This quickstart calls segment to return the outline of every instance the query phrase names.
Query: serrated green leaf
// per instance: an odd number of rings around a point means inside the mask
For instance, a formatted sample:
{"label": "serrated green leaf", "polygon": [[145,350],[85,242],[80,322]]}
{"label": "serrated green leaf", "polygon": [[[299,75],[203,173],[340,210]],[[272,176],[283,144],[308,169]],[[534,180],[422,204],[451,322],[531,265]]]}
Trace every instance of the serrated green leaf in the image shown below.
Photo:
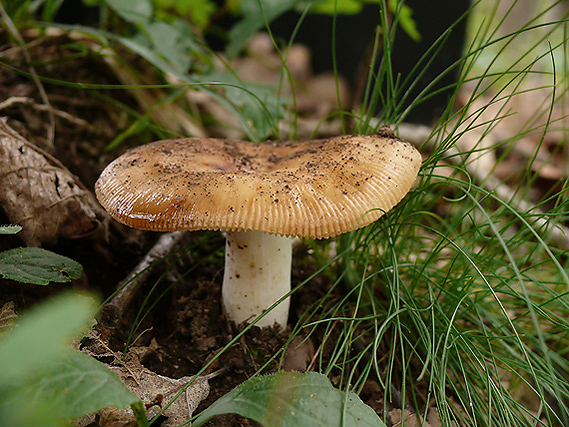
{"label": "serrated green leaf", "polygon": [[231,413],[235,413],[254,420],[267,427],[338,427],[342,426],[361,427],[386,427],[374,410],[362,402],[357,395],[351,392],[347,393],[334,388],[325,375],[313,372],[302,373],[292,372],[280,372],[275,374],[257,377],[248,380],[215,402],[200,414],[193,425],[197,427],[216,415]]}
{"label": "serrated green leaf", "polygon": [[8,250],[0,253],[0,275],[5,278],[15,280],[20,282],[41,285],[47,285],[50,281],[62,283],[80,278],[82,274],[82,266],[75,261],[69,258],[41,248],[31,247]]}
{"label": "serrated green leaf", "polygon": [[9,235],[16,234],[22,230],[22,227],[18,225],[4,225],[0,226],[0,235]]}

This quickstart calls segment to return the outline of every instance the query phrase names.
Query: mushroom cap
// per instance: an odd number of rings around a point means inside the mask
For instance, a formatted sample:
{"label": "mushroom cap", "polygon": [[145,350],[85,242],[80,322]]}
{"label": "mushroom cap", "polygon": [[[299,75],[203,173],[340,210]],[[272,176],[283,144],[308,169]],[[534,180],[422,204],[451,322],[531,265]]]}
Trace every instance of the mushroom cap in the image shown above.
{"label": "mushroom cap", "polygon": [[412,187],[421,164],[421,156],[414,147],[386,132],[378,135],[362,136],[342,136],[329,139],[301,142],[274,142],[258,143],[208,138],[190,138],[159,141],[129,150],[106,168],[96,183],[96,195],[103,207],[118,221],[134,228],[158,231],[189,230],[253,230],[286,236],[297,236],[305,238],[326,238],[364,226],[374,221],[397,204]]}

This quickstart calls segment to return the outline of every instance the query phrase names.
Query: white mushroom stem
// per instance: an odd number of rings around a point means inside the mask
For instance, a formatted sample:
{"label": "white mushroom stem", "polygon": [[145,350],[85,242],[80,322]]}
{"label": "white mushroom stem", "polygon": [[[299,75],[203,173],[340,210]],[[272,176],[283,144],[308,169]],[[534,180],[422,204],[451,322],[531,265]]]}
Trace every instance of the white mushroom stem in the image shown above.
{"label": "white mushroom stem", "polygon": [[[244,321],[251,322],[274,303],[291,291],[292,238],[279,236],[256,231],[227,232],[224,280],[222,290],[222,298],[224,307],[229,318],[238,324]],[[284,329],[287,323],[290,301],[289,296],[257,322],[258,326],[271,326],[276,322]]]}

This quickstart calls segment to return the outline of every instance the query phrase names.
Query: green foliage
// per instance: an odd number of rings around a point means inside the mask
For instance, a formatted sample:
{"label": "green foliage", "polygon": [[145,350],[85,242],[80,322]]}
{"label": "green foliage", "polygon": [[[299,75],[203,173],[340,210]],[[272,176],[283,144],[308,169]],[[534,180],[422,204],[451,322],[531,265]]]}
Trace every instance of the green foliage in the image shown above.
{"label": "green foliage", "polygon": [[[149,0],[126,0],[110,1],[95,0],[91,5],[97,4],[101,6],[104,19],[100,26],[111,30],[88,28],[80,28],[85,32],[101,40],[109,39],[119,43],[131,51],[141,56],[161,71],[177,77],[183,85],[207,92],[221,105],[234,115],[252,140],[264,140],[271,134],[278,135],[278,122],[284,115],[284,100],[276,92],[274,87],[267,87],[242,81],[231,71],[224,73],[216,71],[212,60],[214,55],[196,36],[196,29],[187,22],[186,16],[170,14],[160,7],[170,5],[181,13],[185,10],[192,10],[203,17],[213,12],[210,1],[196,2],[153,3]],[[31,16],[33,10],[29,4],[25,3],[13,8],[13,15]],[[122,25],[112,16],[120,18]],[[139,122],[143,127],[148,125],[143,122]],[[229,9],[236,9],[235,4]]]}
{"label": "green foliage", "polygon": [[108,1],[107,6],[128,23],[132,24],[138,29],[128,39],[132,43],[149,50],[179,73],[186,73],[190,68],[194,58],[201,56],[203,53],[188,23],[180,19],[169,22],[154,20],[154,9],[150,0],[121,0],[119,1]]}
{"label": "green foliage", "polygon": [[235,413],[254,420],[267,427],[295,427],[299,425],[306,427],[337,427],[344,426],[363,427],[368,426],[381,427],[385,425],[371,408],[363,403],[352,391],[347,393],[334,388],[326,376],[313,372],[300,373],[294,372],[279,372],[274,374],[255,377],[248,380],[215,402],[198,416],[194,424],[197,427],[216,415],[231,413]]}
{"label": "green foliage", "polygon": [[[230,72],[224,73],[212,72],[211,60],[195,37],[188,23],[180,19],[169,22],[157,21],[148,14],[151,7],[150,0],[122,0],[120,12],[116,10],[124,19],[133,24],[139,29],[132,37],[118,37],[92,30],[96,34],[113,37],[129,49],[137,53],[164,72],[173,74],[186,84],[208,92],[219,102],[235,114],[251,138],[255,140],[266,138],[270,134],[276,132],[278,119],[284,116],[283,100],[274,93],[273,88],[243,82]],[[222,97],[211,88],[224,88]],[[108,6],[114,9],[114,2],[109,2]]]}
{"label": "green foliage", "polygon": [[[416,189],[394,211],[371,227],[338,239],[339,266],[336,270],[336,291],[345,298],[335,304],[324,299],[315,303],[314,315],[305,323],[304,331],[322,325],[321,335],[336,333],[331,361],[321,360],[318,369],[331,375],[338,375],[357,389],[366,382],[366,374],[381,381],[388,397],[391,389],[402,393],[398,396],[415,408],[436,407],[443,426],[462,425],[492,426],[569,425],[569,365],[566,349],[569,343],[569,317],[567,244],[554,237],[555,228],[567,220],[567,179],[565,175],[534,205],[522,203],[529,194],[542,192],[532,185],[542,180],[536,160],[545,138],[555,139],[555,160],[566,162],[567,140],[555,132],[561,125],[550,117],[554,115],[567,119],[567,20],[542,22],[537,15],[512,33],[499,33],[502,17],[483,14],[464,59],[455,65],[463,68],[455,93],[462,89],[460,106],[450,106],[439,122],[417,141],[426,141],[421,150],[427,154]],[[488,160],[490,169],[499,167],[508,154],[533,143],[534,151],[520,170],[511,170],[509,191],[486,170],[476,170],[478,159]],[[381,119],[401,124],[407,111],[385,98],[385,117],[362,119],[360,131],[370,132]],[[391,73],[387,50],[375,77],[389,80],[391,94],[398,95],[400,84]],[[516,112],[531,120],[507,120]],[[358,342],[368,343],[365,350],[351,351]],[[560,65],[554,52],[565,58]],[[430,95],[427,89],[416,102]],[[383,47],[391,48],[389,37]],[[545,99],[541,105],[534,100]],[[549,205],[547,213],[540,210]]]}
{"label": "green foliage", "polygon": [[[31,310],[20,317],[12,331],[0,337],[0,417],[3,425],[34,426],[41,425],[47,427],[62,426],[64,419],[81,416],[98,410],[111,404],[123,408],[132,405],[140,405],[140,400],[129,391],[116,376],[106,366],[83,354],[68,347],[71,341],[87,328],[92,320],[97,306],[92,297],[69,293],[43,304]],[[139,419],[139,425],[147,425],[146,419]]]}
{"label": "green foliage", "polygon": [[15,280],[20,282],[41,285],[46,285],[52,282],[58,282],[60,283],[69,282],[73,279],[79,279],[82,274],[82,266],[75,261],[69,258],[41,248],[31,247],[17,248],[5,251],[0,253],[0,275],[5,278]]}
{"label": "green foliage", "polygon": [[151,2],[146,0],[141,1],[125,0],[104,0],[105,4],[127,22],[134,23],[149,23],[153,15],[153,8]]}
{"label": "green foliage", "polygon": [[6,12],[11,19],[19,25],[26,24],[30,21],[33,15],[38,13],[40,9],[42,10],[41,19],[48,21],[52,21],[63,1],[64,0],[8,0],[4,3]]}
{"label": "green foliage", "polygon": [[413,11],[409,6],[405,5],[403,1],[399,0],[388,0],[388,5],[390,9],[396,16],[396,21],[402,28],[412,39],[416,41],[420,41],[421,36],[412,17]]}
{"label": "green foliage", "polygon": [[[62,283],[68,282],[74,279],[79,279],[82,274],[82,266],[75,261],[67,257],[56,254],[50,251],[34,247],[28,247],[26,248],[17,248],[5,251],[0,253],[0,276],[24,283],[30,283],[40,285],[47,285],[50,281]],[[0,235],[16,234],[23,229],[18,225],[5,225],[0,227]]]}
{"label": "green foliage", "polygon": [[209,24],[211,18],[218,8],[213,0],[153,0],[153,3],[157,11],[157,18],[162,19],[169,20],[171,15],[181,17],[187,17],[191,20],[193,24],[199,27],[203,27]]}
{"label": "green foliage", "polygon": [[4,226],[0,226],[0,235],[9,235],[16,234],[22,230],[22,227],[18,225],[2,225]]}
{"label": "green foliage", "polygon": [[156,21],[142,25],[142,28],[148,40],[153,51],[157,53],[177,70],[182,71],[189,70],[192,65],[194,59],[198,54],[201,55],[201,51],[192,34],[190,27],[183,20],[178,20],[170,24],[165,22]]}
{"label": "green foliage", "polygon": [[[324,0],[320,1],[315,1],[313,6],[310,12],[333,15],[340,14],[356,14],[361,12],[365,4],[372,3],[383,4],[382,0]],[[415,23],[412,17],[413,10],[401,0],[387,0],[388,9],[397,16],[397,22],[410,37],[417,42],[421,39]]]}
{"label": "green foliage", "polygon": [[214,72],[200,77],[195,77],[195,80],[205,85],[223,86],[225,90],[225,95],[241,112],[252,124],[258,135],[268,135],[278,126],[278,120],[284,116],[283,104],[285,103],[283,99],[279,99],[274,93],[273,88],[263,85],[251,83],[246,83],[239,80],[235,74],[231,73],[218,73]]}
{"label": "green foliage", "polygon": [[[247,41],[252,35],[265,28],[276,18],[287,11],[297,9],[301,11],[306,10],[310,13],[317,13],[333,15],[346,14],[355,14],[361,12],[363,7],[367,3],[382,3],[381,0],[326,0],[322,1],[290,0],[242,0],[240,10],[242,18],[230,31],[228,37],[229,43],[226,49],[227,56],[233,57],[239,53]],[[408,34],[415,40],[419,40],[420,36],[412,18],[412,10],[402,2],[398,0],[389,0],[388,5],[389,9],[397,15],[397,21]]]}
{"label": "green foliage", "polygon": [[361,12],[365,3],[380,3],[380,0],[323,0],[321,1],[315,1],[313,6],[311,12],[331,15],[338,14],[356,14]]}
{"label": "green foliage", "polygon": [[[343,14],[358,13],[366,3],[384,3],[379,0],[332,0],[318,1],[296,0],[228,0],[220,9],[210,0],[191,1],[187,0],[83,0],[89,4],[102,6],[102,17],[101,28],[108,28],[111,32],[88,28],[82,29],[100,39],[110,39],[122,44],[128,49],[140,55],[160,70],[178,77],[183,84],[209,93],[221,105],[234,115],[249,138],[253,140],[262,140],[279,135],[279,121],[285,117],[285,102],[275,87],[266,87],[241,81],[230,71],[223,73],[214,70],[212,59],[213,55],[203,43],[200,33],[211,24],[210,18],[215,14],[233,14],[241,19],[228,31],[226,53],[231,58],[238,54],[252,35],[270,25],[273,20],[285,12],[294,9],[311,13]],[[395,21],[415,40],[420,38],[413,21],[411,9],[399,0],[389,0],[386,4],[396,17]],[[20,4],[18,8],[12,7],[14,15],[18,14],[29,16],[39,9],[38,2]],[[149,120],[137,121],[136,132],[140,131],[150,126]],[[61,4],[56,0],[38,0],[51,3],[50,10],[56,10]],[[119,17],[122,25],[113,17]]]}
{"label": "green foliage", "polygon": [[228,35],[228,44],[226,48],[226,52],[229,57],[237,55],[251,36],[267,26],[271,21],[283,13],[296,7],[303,0],[242,0],[240,10],[242,18],[238,23],[233,26]]}

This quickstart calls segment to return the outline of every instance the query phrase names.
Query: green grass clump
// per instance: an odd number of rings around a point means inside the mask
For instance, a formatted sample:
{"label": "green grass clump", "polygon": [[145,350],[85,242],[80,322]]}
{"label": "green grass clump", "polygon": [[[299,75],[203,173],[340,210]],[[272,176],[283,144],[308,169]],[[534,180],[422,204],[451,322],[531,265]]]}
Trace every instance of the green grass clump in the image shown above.
{"label": "green grass clump", "polygon": [[[553,6],[541,10],[516,32],[502,34],[498,14],[476,15],[478,3],[472,11],[478,24],[462,61],[456,65],[463,69],[455,93],[469,96],[458,111],[450,108],[428,133],[421,150],[426,156],[416,189],[392,212],[376,224],[338,240],[339,262],[329,266],[339,273],[350,295],[334,304],[319,301],[304,330],[314,331],[317,325],[324,325],[324,335],[334,332],[335,346],[331,360],[318,360],[318,369],[344,378],[345,386],[362,389],[367,378],[378,379],[386,391],[383,401],[386,411],[394,405],[408,405],[426,419],[435,407],[443,425],[490,426],[569,425],[569,362],[567,358],[569,323],[567,240],[562,239],[569,206],[566,198],[567,179],[565,175],[549,189],[540,187],[542,165],[536,153],[548,135],[567,131],[564,106],[567,94],[566,61],[566,18],[548,21],[544,18]],[[534,141],[535,151],[511,171],[507,186],[490,175],[523,143]],[[384,121],[400,125],[403,114],[395,100],[384,112]],[[566,161],[566,138],[561,136],[549,160],[558,156]],[[365,129],[378,121],[365,115],[360,122]],[[389,76],[388,64],[383,64],[377,76]],[[391,93],[398,94],[397,79],[392,79]],[[513,120],[518,113],[530,120]],[[430,96],[427,90],[415,102]],[[462,141],[473,141],[466,149]],[[538,103],[535,97],[545,93]]]}

